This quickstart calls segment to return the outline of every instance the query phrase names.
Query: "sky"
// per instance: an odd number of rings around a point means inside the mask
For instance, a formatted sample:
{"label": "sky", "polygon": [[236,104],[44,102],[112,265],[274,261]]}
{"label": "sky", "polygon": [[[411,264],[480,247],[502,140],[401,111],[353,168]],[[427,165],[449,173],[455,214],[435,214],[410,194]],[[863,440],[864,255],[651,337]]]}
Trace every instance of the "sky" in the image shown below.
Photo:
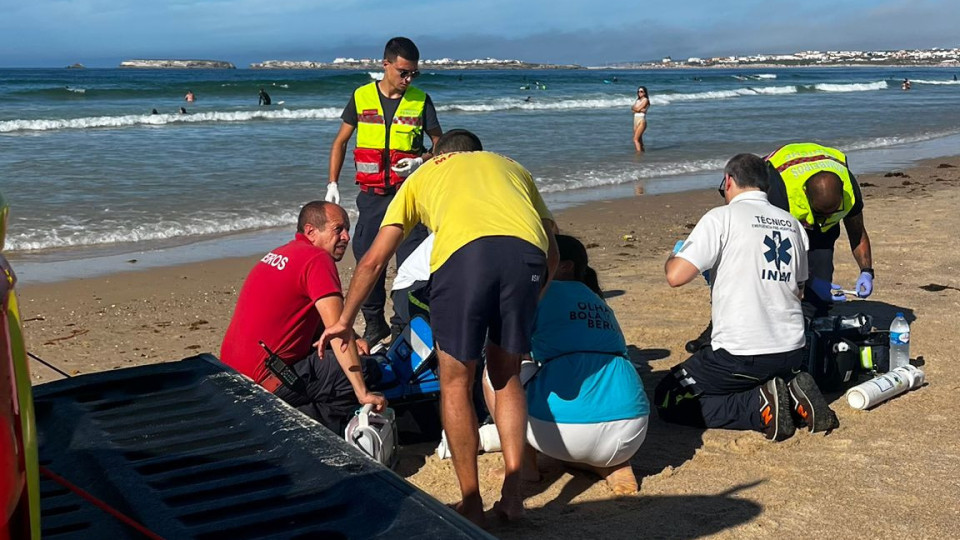
{"label": "sky", "polygon": [[379,57],[388,38],[401,34],[415,40],[423,58],[493,58],[586,65],[653,60],[668,56],[677,59],[753,53],[787,53],[802,50],[882,50],[907,48],[960,47],[960,12],[954,0],[807,0],[803,2],[768,0],[682,0],[653,2],[546,0],[411,0],[405,3],[377,0],[111,0],[0,0],[0,67],[60,67],[80,62],[88,67],[115,67],[124,59],[206,59],[232,61],[239,69],[263,60],[301,60],[330,61],[337,57]]}

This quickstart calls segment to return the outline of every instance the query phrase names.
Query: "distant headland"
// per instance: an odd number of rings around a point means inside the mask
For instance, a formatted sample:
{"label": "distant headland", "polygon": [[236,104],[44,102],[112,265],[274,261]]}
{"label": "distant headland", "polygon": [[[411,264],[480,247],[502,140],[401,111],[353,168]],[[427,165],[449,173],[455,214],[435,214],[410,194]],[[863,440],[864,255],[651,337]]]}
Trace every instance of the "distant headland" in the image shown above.
{"label": "distant headland", "polygon": [[[441,59],[427,59],[419,61],[420,69],[452,70],[487,69],[583,69],[581,65],[571,64],[562,65],[554,64],[532,63],[519,60],[504,60],[491,58],[467,60],[458,60],[447,58]],[[250,64],[250,69],[331,69],[354,70],[376,70],[382,67],[382,60],[376,59],[337,58],[331,62],[276,60],[270,60]]]}
{"label": "distant headland", "polygon": [[122,61],[118,67],[123,68],[158,69],[236,69],[235,65],[229,62],[214,60],[194,60],[160,59],[150,60],[140,59],[134,59]]}

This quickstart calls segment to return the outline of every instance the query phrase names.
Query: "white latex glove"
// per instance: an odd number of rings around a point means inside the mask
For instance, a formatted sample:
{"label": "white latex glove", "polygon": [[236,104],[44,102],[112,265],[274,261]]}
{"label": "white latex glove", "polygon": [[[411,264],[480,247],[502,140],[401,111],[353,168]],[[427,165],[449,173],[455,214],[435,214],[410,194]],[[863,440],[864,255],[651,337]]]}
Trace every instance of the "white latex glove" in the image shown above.
{"label": "white latex glove", "polygon": [[405,158],[401,159],[397,162],[396,166],[392,167],[392,170],[402,177],[410,176],[423,162],[422,158],[418,157],[416,158]]}
{"label": "white latex glove", "polygon": [[337,182],[329,182],[328,185],[326,194],[325,199],[326,202],[331,202],[339,205],[341,199]]}

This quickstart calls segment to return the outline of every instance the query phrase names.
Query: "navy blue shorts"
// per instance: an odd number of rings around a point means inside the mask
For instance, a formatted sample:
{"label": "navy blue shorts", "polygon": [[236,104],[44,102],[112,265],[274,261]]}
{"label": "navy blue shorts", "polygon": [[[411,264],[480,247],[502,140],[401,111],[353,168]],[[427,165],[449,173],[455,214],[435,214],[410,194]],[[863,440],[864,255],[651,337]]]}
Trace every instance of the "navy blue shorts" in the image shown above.
{"label": "navy blue shorts", "polygon": [[540,290],[546,279],[546,256],[537,246],[515,237],[496,236],[479,238],[459,248],[431,277],[430,319],[438,349],[463,362],[480,359],[486,339],[511,353],[524,354],[530,351],[530,342]]}

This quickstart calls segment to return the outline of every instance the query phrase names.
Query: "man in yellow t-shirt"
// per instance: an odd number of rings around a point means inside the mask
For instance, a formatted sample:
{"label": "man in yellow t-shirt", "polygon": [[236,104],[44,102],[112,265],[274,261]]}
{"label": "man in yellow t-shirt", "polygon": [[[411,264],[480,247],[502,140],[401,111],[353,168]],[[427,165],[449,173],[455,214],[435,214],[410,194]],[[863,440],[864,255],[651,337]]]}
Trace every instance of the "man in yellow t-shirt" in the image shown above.
{"label": "man in yellow t-shirt", "polygon": [[505,463],[505,474],[500,502],[494,506],[502,518],[515,519],[523,515],[523,499],[520,492],[520,472],[527,423],[525,395],[518,376],[521,355],[528,353],[538,297],[556,269],[558,254],[553,232],[556,226],[527,169],[506,157],[483,151],[480,140],[467,130],[453,130],[443,135],[436,144],[438,156],[423,165],[403,183],[390,205],[372,247],[357,265],[339,322],[325,331],[320,343],[325,344],[330,338],[353,339],[352,326],[360,306],[406,234],[421,222],[436,234],[431,260],[431,324],[438,350],[442,418],[462,494],[459,512],[479,525],[484,519],[477,472],[478,422],[471,401],[476,366],[486,346],[487,369],[496,394],[495,412]]}

